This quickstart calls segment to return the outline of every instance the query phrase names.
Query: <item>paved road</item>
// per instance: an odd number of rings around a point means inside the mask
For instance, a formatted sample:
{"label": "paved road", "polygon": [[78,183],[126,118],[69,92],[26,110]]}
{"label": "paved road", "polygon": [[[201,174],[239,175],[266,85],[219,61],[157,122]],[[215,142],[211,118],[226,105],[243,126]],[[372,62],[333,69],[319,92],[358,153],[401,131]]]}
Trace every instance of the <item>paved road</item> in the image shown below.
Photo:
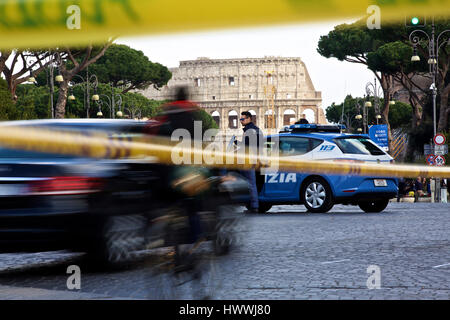
{"label": "paved road", "polygon": [[[245,224],[245,240],[238,250],[227,256],[218,258],[215,262],[221,280],[216,283],[216,299],[450,299],[450,204],[413,203],[391,203],[382,214],[365,214],[356,207],[337,205],[327,214],[306,214],[304,206],[276,206],[268,214],[249,216]],[[11,287],[25,287],[69,292],[66,286],[67,276],[66,269],[69,264],[80,264],[82,269],[81,290],[85,298],[99,298],[112,297],[142,299],[159,297],[152,294],[162,286],[159,278],[151,275],[147,266],[141,262],[133,268],[117,272],[96,272],[83,267],[82,256],[58,252],[21,255],[0,255],[0,299],[18,298],[17,291],[13,296]],[[379,282],[373,280],[376,275],[367,273],[368,266],[380,271]],[[368,289],[367,283],[370,276],[369,286],[379,285],[381,289]],[[22,271],[13,272],[13,268],[20,263]],[[181,290],[178,297],[185,298],[187,293]],[[37,262],[37,268],[23,270],[24,265],[31,268]]]}

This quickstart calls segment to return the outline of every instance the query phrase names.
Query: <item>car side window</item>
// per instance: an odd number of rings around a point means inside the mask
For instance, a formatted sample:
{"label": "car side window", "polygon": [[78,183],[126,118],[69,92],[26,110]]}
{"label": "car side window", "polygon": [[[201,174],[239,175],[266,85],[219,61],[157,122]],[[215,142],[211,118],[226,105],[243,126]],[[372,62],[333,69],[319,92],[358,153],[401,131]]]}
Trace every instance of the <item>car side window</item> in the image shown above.
{"label": "car side window", "polygon": [[280,137],[279,146],[280,155],[283,156],[287,156],[302,155],[310,151],[311,150],[310,145],[310,139],[302,137]]}
{"label": "car side window", "polygon": [[311,149],[309,150],[313,150],[317,147],[323,143],[323,140],[315,139],[310,139]]}

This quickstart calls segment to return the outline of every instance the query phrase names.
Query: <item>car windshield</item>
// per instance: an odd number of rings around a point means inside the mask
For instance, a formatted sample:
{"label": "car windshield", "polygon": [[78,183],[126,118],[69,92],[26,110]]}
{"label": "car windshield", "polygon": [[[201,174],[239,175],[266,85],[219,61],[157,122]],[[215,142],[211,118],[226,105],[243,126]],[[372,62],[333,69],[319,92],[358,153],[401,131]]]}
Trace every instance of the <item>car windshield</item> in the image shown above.
{"label": "car windshield", "polygon": [[376,155],[383,155],[386,153],[380,149],[367,138],[359,137],[351,137],[347,138],[337,138],[333,140],[338,146],[343,153],[353,154]]}

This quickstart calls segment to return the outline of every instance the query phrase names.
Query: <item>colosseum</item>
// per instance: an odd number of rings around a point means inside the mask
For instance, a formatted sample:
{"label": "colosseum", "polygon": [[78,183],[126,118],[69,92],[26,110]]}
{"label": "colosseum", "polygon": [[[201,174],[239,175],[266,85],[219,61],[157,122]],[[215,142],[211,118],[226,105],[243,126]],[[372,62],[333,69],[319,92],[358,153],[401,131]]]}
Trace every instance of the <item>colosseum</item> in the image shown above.
{"label": "colosseum", "polygon": [[267,57],[263,58],[219,59],[200,58],[188,61],[181,61],[179,67],[170,69],[173,78],[161,90],[157,90],[152,87],[142,92],[146,97],[157,100],[173,99],[173,88],[180,86],[188,86],[190,90],[190,97],[209,113],[214,119],[223,135],[241,135],[242,131],[238,120],[242,111],[250,111],[254,117],[254,123],[262,129],[265,134],[277,132],[285,126],[291,124],[301,118],[306,118],[311,122],[325,124],[326,120],[321,104],[321,92],[316,91],[303,61],[297,57]]}

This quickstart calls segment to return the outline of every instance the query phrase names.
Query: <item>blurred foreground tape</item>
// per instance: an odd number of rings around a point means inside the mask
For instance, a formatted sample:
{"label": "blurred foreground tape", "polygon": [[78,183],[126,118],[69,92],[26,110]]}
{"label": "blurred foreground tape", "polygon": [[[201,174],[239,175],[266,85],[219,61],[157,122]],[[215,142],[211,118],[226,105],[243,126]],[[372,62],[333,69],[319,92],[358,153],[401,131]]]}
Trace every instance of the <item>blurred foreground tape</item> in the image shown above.
{"label": "blurred foreground tape", "polygon": [[156,34],[220,28],[228,28],[337,19],[366,16],[369,5],[378,5],[383,21],[404,19],[405,15],[439,15],[450,16],[450,0],[272,0],[230,0],[222,1],[200,0],[33,0],[0,0],[0,48],[45,48],[66,45],[86,44],[90,42],[102,42],[110,37],[146,34]]}
{"label": "blurred foreground tape", "polygon": [[[52,153],[56,153],[96,158],[142,158],[151,157],[153,162],[168,164],[173,164],[172,160],[174,155],[182,155],[187,158],[200,165],[209,167],[235,169],[244,169],[254,167],[251,163],[255,163],[256,158],[252,155],[246,156],[242,154],[228,153],[205,149],[197,149],[174,147],[174,143],[167,139],[154,139],[135,141],[129,139],[111,138],[101,134],[77,134],[53,131],[41,129],[18,127],[2,127],[0,131],[0,145],[11,148]],[[260,161],[282,171],[293,172],[326,173],[331,174],[394,177],[433,177],[450,178],[450,167],[436,167],[409,165],[382,165],[351,163],[341,163],[326,161],[310,161],[273,157],[261,157]]]}

